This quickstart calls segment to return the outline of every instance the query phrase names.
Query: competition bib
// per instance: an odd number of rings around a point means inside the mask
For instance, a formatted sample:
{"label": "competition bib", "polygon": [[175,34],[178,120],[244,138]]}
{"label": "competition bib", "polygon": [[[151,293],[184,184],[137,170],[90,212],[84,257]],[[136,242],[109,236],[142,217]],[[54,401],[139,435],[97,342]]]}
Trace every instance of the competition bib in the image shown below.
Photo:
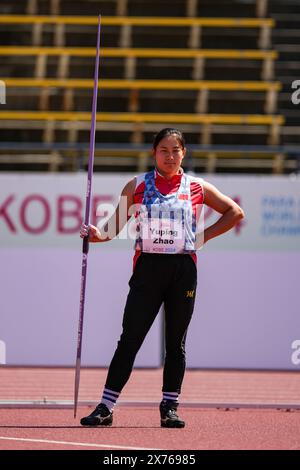
{"label": "competition bib", "polygon": [[183,252],[185,243],[183,229],[181,221],[164,218],[161,219],[144,217],[141,226],[142,233],[141,233],[143,242],[142,244],[144,252],[153,253],[162,253],[171,254]]}

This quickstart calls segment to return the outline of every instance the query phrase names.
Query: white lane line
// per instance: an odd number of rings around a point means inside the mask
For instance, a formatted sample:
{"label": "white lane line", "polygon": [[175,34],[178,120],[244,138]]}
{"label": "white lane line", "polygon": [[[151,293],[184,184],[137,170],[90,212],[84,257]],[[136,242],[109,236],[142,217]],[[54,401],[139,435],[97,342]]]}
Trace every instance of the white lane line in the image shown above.
{"label": "white lane line", "polygon": [[66,445],[75,446],[93,447],[100,448],[109,448],[113,449],[134,450],[158,450],[160,449],[150,448],[136,447],[116,445],[106,444],[100,444],[86,443],[76,442],[58,441],[52,440],[36,439],[22,438],[8,437],[4,437],[0,436],[1,441],[2,440],[10,440],[15,441],[32,442],[41,443]]}

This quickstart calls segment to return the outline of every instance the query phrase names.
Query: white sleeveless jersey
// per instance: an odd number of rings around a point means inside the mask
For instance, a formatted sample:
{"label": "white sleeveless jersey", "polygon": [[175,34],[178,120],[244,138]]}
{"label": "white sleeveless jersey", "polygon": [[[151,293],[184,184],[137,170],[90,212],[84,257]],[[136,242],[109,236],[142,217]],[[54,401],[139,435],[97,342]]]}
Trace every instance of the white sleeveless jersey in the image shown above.
{"label": "white sleeveless jersey", "polygon": [[[138,177],[137,182],[137,187],[144,181],[144,190],[140,208],[137,217],[137,233],[135,249],[150,253],[173,254],[179,254],[193,253],[197,250],[196,237],[203,229],[203,193],[202,180],[183,173],[178,191],[165,195],[161,194],[157,188],[155,183],[156,171],[154,170]],[[193,203],[191,193],[191,183],[199,183],[202,193],[202,198],[197,200],[202,202],[196,206]]]}

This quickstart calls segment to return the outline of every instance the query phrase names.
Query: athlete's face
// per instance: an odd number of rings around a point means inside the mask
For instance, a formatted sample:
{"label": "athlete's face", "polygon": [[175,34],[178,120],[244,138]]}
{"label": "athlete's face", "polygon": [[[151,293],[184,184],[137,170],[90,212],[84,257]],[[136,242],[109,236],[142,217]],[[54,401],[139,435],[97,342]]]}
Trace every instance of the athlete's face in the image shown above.
{"label": "athlete's face", "polygon": [[162,139],[159,143],[155,150],[153,148],[153,154],[158,171],[165,176],[169,176],[170,177],[178,173],[180,167],[183,159],[186,153],[186,149],[182,147],[182,146],[176,135],[171,135]]}

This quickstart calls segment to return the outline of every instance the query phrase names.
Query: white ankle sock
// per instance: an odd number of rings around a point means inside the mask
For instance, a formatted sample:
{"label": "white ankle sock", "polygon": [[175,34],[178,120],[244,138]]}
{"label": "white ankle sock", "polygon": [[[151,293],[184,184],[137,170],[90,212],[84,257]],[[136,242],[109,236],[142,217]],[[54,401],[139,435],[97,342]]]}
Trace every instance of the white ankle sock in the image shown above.
{"label": "white ankle sock", "polygon": [[104,389],[103,394],[101,399],[101,403],[105,404],[109,410],[111,413],[115,405],[120,394],[121,393],[105,388]]}

